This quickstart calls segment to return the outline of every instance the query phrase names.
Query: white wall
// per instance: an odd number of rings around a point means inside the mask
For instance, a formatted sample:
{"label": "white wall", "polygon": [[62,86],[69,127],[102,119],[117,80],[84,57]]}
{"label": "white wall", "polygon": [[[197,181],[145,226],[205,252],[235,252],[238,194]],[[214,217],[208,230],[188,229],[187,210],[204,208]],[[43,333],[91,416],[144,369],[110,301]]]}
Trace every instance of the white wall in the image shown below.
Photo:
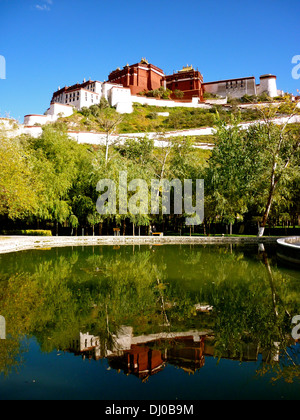
{"label": "white wall", "polygon": [[65,117],[69,116],[73,114],[73,106],[61,104],[59,103],[53,103],[55,104],[51,104],[49,109],[47,110],[46,114],[51,116],[55,118],[60,114]]}
{"label": "white wall", "polygon": [[35,124],[39,124],[43,125],[48,123],[50,122],[54,122],[61,116],[67,117],[73,114],[73,107],[68,105],[64,105],[59,103],[55,103],[50,105],[50,108],[46,111],[45,115],[30,114],[25,116],[24,119],[24,125],[29,126],[34,126]]}
{"label": "white wall", "polygon": [[131,92],[129,88],[125,88],[115,86],[111,88],[110,99],[110,105],[116,107],[117,112],[121,114],[126,113],[132,113],[133,111],[131,96]]}
{"label": "white wall", "polygon": [[52,122],[52,116],[50,115],[37,115],[31,114],[33,115],[26,115],[24,118],[24,125],[29,126],[34,126],[35,124],[39,124],[43,125],[47,123]]}
{"label": "white wall", "polygon": [[276,77],[275,77],[271,75],[268,78],[261,76],[260,80],[260,84],[257,88],[258,92],[257,94],[260,95],[265,92],[266,93],[271,97],[275,97],[278,96],[277,86]]}
{"label": "white wall", "polygon": [[17,124],[16,120],[9,118],[0,118],[0,129],[4,129],[7,130],[13,129],[14,125]]}
{"label": "white wall", "polygon": [[181,102],[177,101],[167,100],[137,96],[132,96],[132,102],[134,103],[138,103],[142,105],[147,105],[161,107],[171,107],[169,108],[177,107],[198,108],[202,108],[209,109],[212,107],[208,104],[200,103],[199,105],[198,101],[198,98],[194,98],[192,102]]}

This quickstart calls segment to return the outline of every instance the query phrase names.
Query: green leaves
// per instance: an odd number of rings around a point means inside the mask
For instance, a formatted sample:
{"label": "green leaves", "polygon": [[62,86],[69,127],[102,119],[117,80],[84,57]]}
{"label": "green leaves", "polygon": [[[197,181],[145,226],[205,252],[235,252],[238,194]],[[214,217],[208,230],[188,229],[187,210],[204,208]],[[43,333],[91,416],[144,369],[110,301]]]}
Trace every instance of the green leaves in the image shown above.
{"label": "green leaves", "polygon": [[300,143],[299,126],[292,128],[285,125],[275,125],[272,119],[276,114],[276,109],[272,107],[262,111],[263,122],[250,126],[245,131],[239,126],[240,118],[231,119],[231,125],[227,126],[223,119],[216,118],[216,146],[212,153],[207,174],[207,184],[211,200],[215,207],[215,216],[218,215],[228,221],[233,220],[238,216],[254,210],[257,214],[262,212],[263,225],[264,227],[270,213],[272,202],[286,204],[286,199],[290,194],[293,180],[299,171],[299,147]]}
{"label": "green leaves", "polygon": [[7,215],[12,219],[17,219],[37,213],[38,203],[38,194],[41,188],[40,183],[33,170],[34,161],[22,145],[18,139],[12,139],[1,136],[0,141],[0,215]]}

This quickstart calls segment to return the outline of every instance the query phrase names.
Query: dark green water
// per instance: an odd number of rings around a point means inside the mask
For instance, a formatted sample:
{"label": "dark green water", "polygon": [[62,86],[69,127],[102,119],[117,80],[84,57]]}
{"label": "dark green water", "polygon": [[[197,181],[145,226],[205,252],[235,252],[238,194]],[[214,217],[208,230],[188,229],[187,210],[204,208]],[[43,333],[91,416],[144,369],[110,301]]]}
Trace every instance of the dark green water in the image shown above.
{"label": "dark green water", "polygon": [[260,252],[257,246],[178,246],[165,246],[80,247],[30,251],[0,256],[0,315],[5,318],[6,339],[0,340],[0,399],[144,400],[265,399],[299,399],[300,391],[299,345],[292,337],[291,317],[300,314],[300,271],[292,267],[287,267],[277,260],[275,248],[266,246],[265,252]]}

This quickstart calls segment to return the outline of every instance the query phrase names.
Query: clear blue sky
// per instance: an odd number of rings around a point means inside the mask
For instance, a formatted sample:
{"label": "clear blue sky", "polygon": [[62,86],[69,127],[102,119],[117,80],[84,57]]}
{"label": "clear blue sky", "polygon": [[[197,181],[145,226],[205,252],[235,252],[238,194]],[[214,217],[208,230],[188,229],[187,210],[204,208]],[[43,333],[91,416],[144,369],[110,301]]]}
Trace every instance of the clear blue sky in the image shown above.
{"label": "clear blue sky", "polygon": [[0,0],[0,56],[4,56],[6,61],[6,80],[0,79],[0,117],[7,113],[22,122],[25,114],[43,114],[49,105],[52,94],[57,88],[76,83],[89,78],[102,81],[106,80],[109,73],[116,68],[135,63],[144,57],[153,64],[163,69],[167,75],[187,64],[192,65],[201,71],[206,82],[229,78],[252,76],[259,78],[260,74],[271,73],[277,75],[278,88],[293,93],[300,88],[300,80],[292,79],[292,58],[300,53],[300,0],[254,0],[247,2],[236,0],[150,0]]}

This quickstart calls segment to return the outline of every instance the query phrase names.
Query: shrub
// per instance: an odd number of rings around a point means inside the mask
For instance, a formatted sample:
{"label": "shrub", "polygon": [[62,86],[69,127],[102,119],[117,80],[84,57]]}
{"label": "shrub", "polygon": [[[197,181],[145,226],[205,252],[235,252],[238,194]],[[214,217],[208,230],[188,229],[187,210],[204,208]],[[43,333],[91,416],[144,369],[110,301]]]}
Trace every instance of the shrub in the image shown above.
{"label": "shrub", "polygon": [[11,235],[16,236],[16,235],[35,236],[52,236],[52,234],[51,230],[15,230],[13,231],[3,231],[2,234],[5,235]]}
{"label": "shrub", "polygon": [[178,99],[182,99],[184,96],[184,92],[178,89],[177,88],[174,92],[175,97]]}

